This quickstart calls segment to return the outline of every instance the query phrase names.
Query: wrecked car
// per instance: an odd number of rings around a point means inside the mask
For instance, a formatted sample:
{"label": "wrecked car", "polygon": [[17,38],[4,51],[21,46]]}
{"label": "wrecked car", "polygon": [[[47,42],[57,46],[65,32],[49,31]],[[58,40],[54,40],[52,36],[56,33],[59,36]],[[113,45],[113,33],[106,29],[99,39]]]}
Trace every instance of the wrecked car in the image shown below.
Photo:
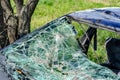
{"label": "wrecked car", "polygon": [[[120,39],[112,38],[108,38],[106,41],[106,49],[108,57],[108,62],[106,63],[100,64],[96,64],[96,63],[89,60],[87,56],[89,47],[92,40],[93,38],[94,42],[94,49],[97,50],[97,29],[101,29],[108,30],[112,32],[120,33],[120,8],[102,8],[98,9],[88,10],[83,11],[79,11],[68,14],[65,15],[57,19],[50,22],[36,30],[18,40],[0,51],[0,68],[1,66],[0,75],[0,79],[3,80],[56,80],[120,80],[119,74],[120,66],[120,44]],[[75,25],[71,25],[73,21],[78,22],[76,23],[88,25],[88,27],[81,37],[76,36],[78,32],[75,28]]]}

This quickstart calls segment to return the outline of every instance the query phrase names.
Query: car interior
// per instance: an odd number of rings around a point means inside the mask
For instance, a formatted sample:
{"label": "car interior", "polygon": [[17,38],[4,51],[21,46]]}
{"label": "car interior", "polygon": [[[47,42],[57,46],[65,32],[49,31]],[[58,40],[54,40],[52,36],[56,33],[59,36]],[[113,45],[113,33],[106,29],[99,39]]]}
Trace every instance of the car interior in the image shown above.
{"label": "car interior", "polygon": [[[115,73],[118,74],[120,70],[120,39],[118,38],[114,38],[110,37],[106,39],[105,43],[105,47],[106,53],[104,54],[107,54],[107,61],[104,63],[100,63],[100,65],[106,67],[110,69]],[[86,31],[84,31],[84,35],[83,35],[79,38],[77,39],[79,44],[81,47],[83,51],[86,55],[88,55],[88,51],[91,44],[92,39],[93,41],[93,48],[95,52],[97,49],[97,41],[98,43],[97,39],[97,35],[98,37],[97,32],[97,28],[92,27],[88,25],[88,29],[87,27]]]}

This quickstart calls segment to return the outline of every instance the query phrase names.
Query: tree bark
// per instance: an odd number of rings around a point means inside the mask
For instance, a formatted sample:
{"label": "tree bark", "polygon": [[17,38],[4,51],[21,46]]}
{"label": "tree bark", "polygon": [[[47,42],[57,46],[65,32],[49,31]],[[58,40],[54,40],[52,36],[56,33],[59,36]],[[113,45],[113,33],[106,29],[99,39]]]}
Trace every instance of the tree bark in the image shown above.
{"label": "tree bark", "polygon": [[[16,6],[16,11],[18,12],[14,13],[13,11],[14,11],[11,5],[10,0],[0,0],[1,8],[0,12],[1,11],[2,12],[0,17],[0,21],[1,19],[2,21],[0,24],[0,32],[4,31],[3,30],[3,29],[7,31],[5,32],[6,34],[2,36],[6,37],[6,39],[9,45],[10,44],[14,42],[14,41],[25,35],[30,32],[30,24],[32,15],[39,1],[40,0],[27,0],[27,1],[24,5],[24,0],[14,0],[14,2]],[[0,37],[1,42],[0,40],[0,43],[4,42],[5,43]],[[4,26],[1,26],[2,25]]]}
{"label": "tree bark", "polygon": [[16,39],[17,30],[16,32],[17,26],[17,18],[15,18],[12,7],[11,8],[10,0],[1,0],[1,2],[2,8],[4,12],[3,11],[4,15],[3,13],[4,18],[4,22],[7,27],[7,36],[10,44],[14,42]]}
{"label": "tree bark", "polygon": [[[30,32],[30,27],[31,17],[39,0],[28,0],[25,6],[22,7],[20,14],[18,14],[19,23],[18,30],[18,36],[21,37]],[[24,27],[23,28],[23,26],[24,26]]]}
{"label": "tree bark", "polygon": [[4,23],[3,16],[3,11],[1,5],[0,6],[0,48],[4,47],[4,45],[5,47],[7,43],[6,36],[7,35],[6,30]]}

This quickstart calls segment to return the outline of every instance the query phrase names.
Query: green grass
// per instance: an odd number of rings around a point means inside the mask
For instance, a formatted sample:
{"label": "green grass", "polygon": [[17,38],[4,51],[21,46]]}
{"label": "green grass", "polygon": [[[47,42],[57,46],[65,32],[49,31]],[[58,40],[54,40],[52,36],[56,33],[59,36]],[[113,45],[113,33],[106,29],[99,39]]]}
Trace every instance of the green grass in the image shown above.
{"label": "green grass", "polygon": [[[65,14],[70,13],[75,11],[79,11],[82,10],[95,8],[108,7],[120,6],[120,4],[119,0],[107,0],[106,1],[108,1],[110,2],[105,2],[97,3],[96,0],[95,1],[94,3],[94,0],[40,0],[38,4],[36,9],[32,18],[31,25],[31,31],[32,31],[39,27],[40,26],[45,25],[43,24],[50,22],[48,21],[52,21],[52,20],[57,18]],[[104,0],[101,1],[105,1],[106,0]]]}
{"label": "green grass", "polygon": [[[31,26],[31,31],[32,31],[49,22],[65,14],[70,13],[75,11],[79,11],[82,10],[95,8],[110,7],[119,7],[120,5],[120,4],[119,0],[102,0],[98,2],[95,0],[40,0],[34,13],[32,17]],[[107,58],[106,57],[106,53],[105,49],[104,44],[106,37],[110,36],[113,37],[119,37],[119,35],[117,35],[114,33],[108,32],[101,30],[99,30],[98,33],[98,49],[95,53],[92,48],[90,48],[88,57],[93,61],[97,62],[98,64],[97,58],[96,58],[97,56],[100,62],[105,62]]]}

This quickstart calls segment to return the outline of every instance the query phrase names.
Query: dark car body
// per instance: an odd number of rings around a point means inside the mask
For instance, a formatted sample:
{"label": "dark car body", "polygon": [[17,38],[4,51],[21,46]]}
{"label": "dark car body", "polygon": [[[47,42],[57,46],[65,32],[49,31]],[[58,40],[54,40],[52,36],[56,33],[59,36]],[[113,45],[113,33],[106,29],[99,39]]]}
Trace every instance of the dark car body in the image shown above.
{"label": "dark car body", "polygon": [[[111,66],[111,64],[105,64],[102,66],[91,61],[86,56],[88,51],[90,43],[93,37],[95,41],[94,48],[95,50],[96,48],[96,40],[97,36],[96,31],[99,28],[112,31],[119,33],[120,31],[120,8],[100,8],[102,9],[97,9],[82,11],[75,12],[68,14],[65,15],[57,19],[50,22],[42,27],[23,37],[0,51],[0,68],[1,66],[0,74],[3,73],[3,75],[0,75],[1,80],[53,80],[120,80],[120,77],[113,72],[114,70],[113,71],[104,66]],[[80,38],[76,38],[77,33],[74,26],[70,22],[75,21],[81,24],[85,24],[89,26],[87,30],[84,35]],[[112,67],[116,67],[116,65],[118,70],[117,74],[119,71],[119,61],[118,57],[113,57],[117,59],[115,61],[111,61],[111,59],[109,60],[113,63],[112,64],[115,63]],[[119,42],[119,40],[113,39],[108,39],[108,44],[109,42],[114,44],[115,41]],[[119,56],[118,52],[117,55]]]}

